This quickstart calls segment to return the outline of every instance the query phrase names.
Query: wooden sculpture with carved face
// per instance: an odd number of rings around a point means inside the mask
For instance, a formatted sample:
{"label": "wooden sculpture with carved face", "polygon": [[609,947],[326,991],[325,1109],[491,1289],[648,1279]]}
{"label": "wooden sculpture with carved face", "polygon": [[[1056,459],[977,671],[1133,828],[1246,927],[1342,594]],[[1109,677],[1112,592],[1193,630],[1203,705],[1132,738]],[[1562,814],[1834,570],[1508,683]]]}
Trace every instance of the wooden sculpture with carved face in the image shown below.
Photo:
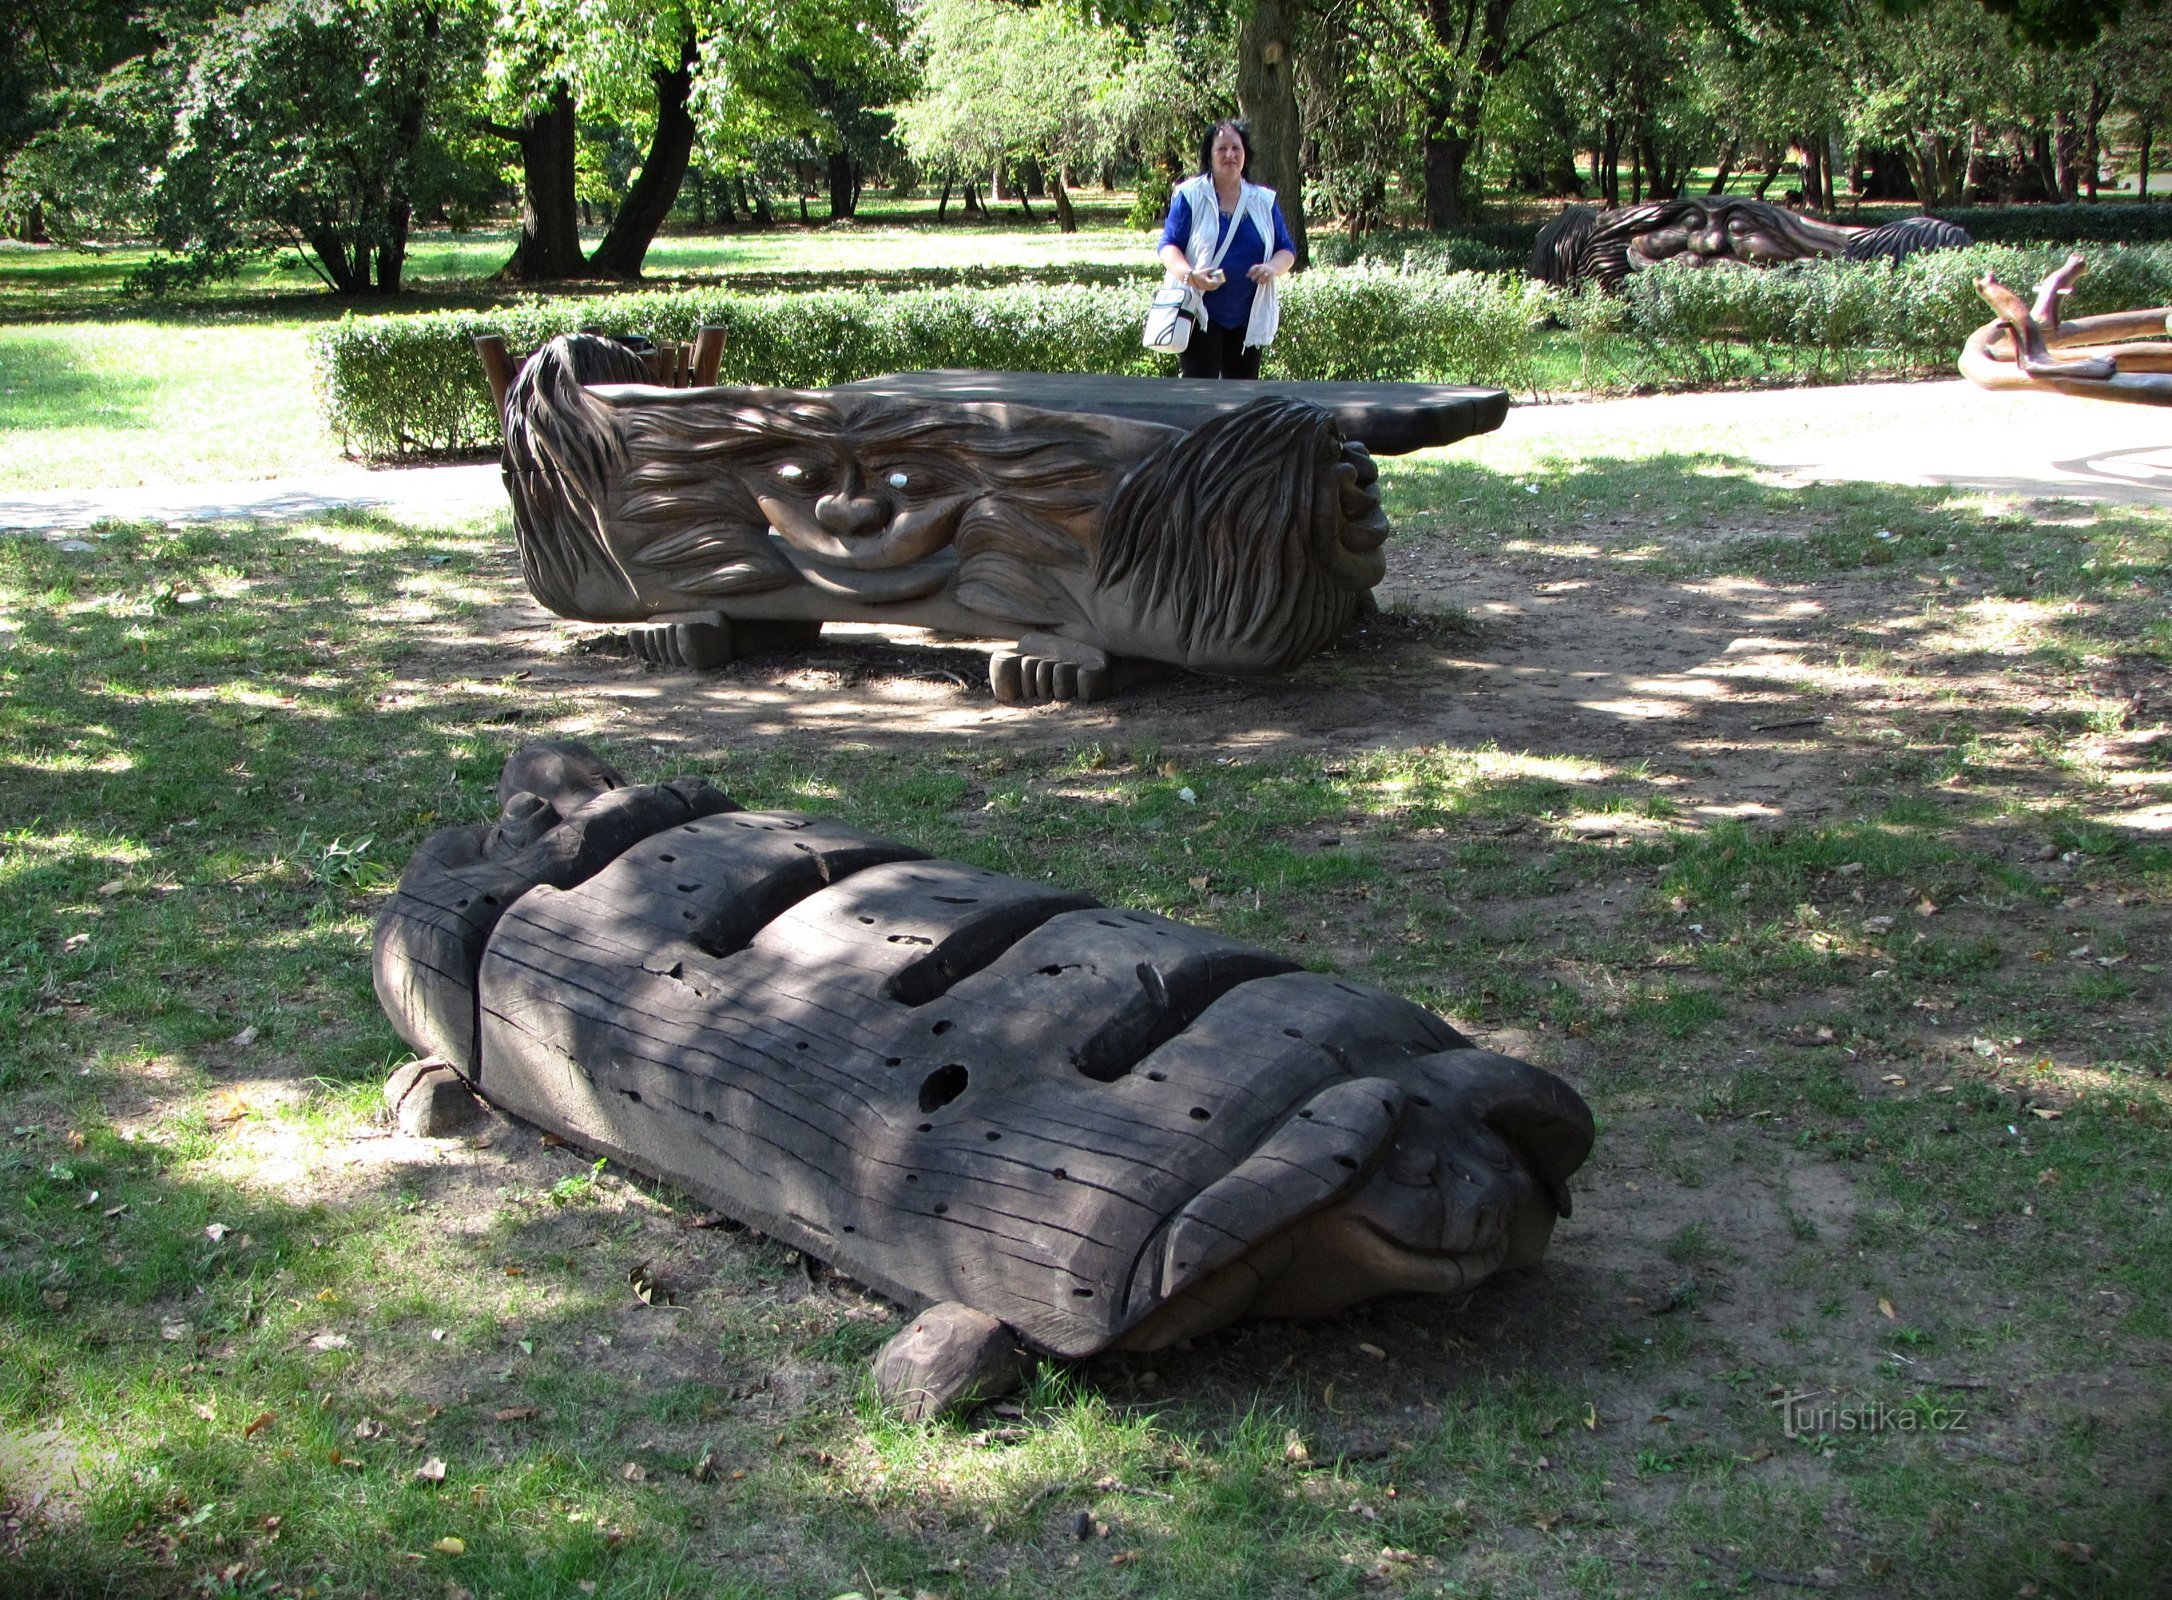
{"label": "wooden sculpture with carved face", "polygon": [[1000,403],[919,400],[872,392],[648,387],[640,360],[600,337],[556,339],[524,367],[507,402],[505,470],[525,574],[535,596],[560,615],[594,622],[883,620],[1027,642],[1008,662],[1015,698],[1097,698],[1127,661],[1242,676],[1286,671],[1328,645],[1354,618],[1385,569],[1379,547],[1387,536],[1370,455],[1318,404],[1273,395],[1189,429],[1117,416]]}

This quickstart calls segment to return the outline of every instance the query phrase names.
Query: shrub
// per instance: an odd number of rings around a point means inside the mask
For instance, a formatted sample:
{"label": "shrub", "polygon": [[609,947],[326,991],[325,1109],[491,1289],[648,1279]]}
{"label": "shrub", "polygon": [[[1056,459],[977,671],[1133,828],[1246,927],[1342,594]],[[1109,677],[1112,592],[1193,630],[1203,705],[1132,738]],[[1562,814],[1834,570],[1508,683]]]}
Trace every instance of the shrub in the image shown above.
{"label": "shrub", "polygon": [[1313,261],[1325,265],[1381,264],[1418,270],[1455,271],[1520,272],[1529,257],[1540,223],[1499,222],[1470,224],[1453,231],[1391,230],[1356,237],[1328,234],[1312,241]]}
{"label": "shrub", "polygon": [[[1820,261],[1767,269],[1654,270],[1633,275],[1614,298],[1590,290],[1564,303],[1564,315],[1581,354],[1585,386],[1648,385],[1704,386],[1783,370],[1831,380],[1870,372],[1950,371],[1968,335],[1991,316],[1975,285],[1986,269],[2023,293],[2065,258],[2066,247],[1980,245],[1918,256],[1896,268]],[[2172,246],[2134,246],[2095,250],[2067,311],[2072,316],[2172,303]]]}
{"label": "shrub", "polygon": [[[1174,361],[1143,349],[1138,338],[1146,300],[1143,287],[1021,283],[1003,288],[751,295],[704,290],[534,302],[494,311],[346,318],[313,338],[317,385],[328,423],[351,451],[373,457],[469,451],[493,442],[499,431],[472,340],[496,332],[518,352],[585,325],[662,340],[690,340],[704,324],[726,330],[719,382],[748,386],[823,387],[888,372],[938,368],[1148,374],[1173,372]],[[1537,327],[1554,305],[1551,291],[1513,279],[1364,268],[1306,273],[1285,282],[1282,331],[1265,364],[1268,375],[1289,378],[1416,378],[1484,384],[1526,384]]]}
{"label": "shrub", "polygon": [[1978,243],[2028,244],[2033,243],[2151,243],[2172,241],[2172,204],[2157,203],[2113,202],[1940,209],[1936,214],[1965,228]]}

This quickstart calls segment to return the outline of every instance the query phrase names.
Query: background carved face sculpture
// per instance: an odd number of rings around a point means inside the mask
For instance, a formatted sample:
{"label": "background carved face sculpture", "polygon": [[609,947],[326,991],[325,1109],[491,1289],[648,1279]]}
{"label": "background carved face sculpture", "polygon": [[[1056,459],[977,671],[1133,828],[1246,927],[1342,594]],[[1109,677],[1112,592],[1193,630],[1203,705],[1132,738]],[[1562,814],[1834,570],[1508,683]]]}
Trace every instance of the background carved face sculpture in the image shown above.
{"label": "background carved face sculpture", "polygon": [[1720,265],[1766,266],[1801,259],[1839,255],[1859,229],[1833,224],[1752,198],[1722,198],[1658,201],[1599,214],[1582,249],[1580,275],[1595,277],[1610,288],[1630,273],[1661,265],[1700,267]]}

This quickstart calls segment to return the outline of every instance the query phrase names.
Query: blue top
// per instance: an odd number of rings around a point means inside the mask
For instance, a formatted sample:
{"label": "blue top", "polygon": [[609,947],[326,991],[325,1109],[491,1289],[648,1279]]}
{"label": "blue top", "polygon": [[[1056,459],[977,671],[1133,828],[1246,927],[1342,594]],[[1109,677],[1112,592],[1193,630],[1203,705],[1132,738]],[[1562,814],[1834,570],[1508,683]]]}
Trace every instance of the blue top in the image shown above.
{"label": "blue top", "polygon": [[[1201,296],[1211,325],[1241,328],[1248,324],[1256,286],[1248,276],[1249,268],[1263,262],[1277,250],[1296,251],[1278,200],[1272,204],[1273,243],[1262,239],[1256,222],[1240,227],[1219,264],[1226,278],[1221,287]],[[1172,243],[1187,251],[1193,230],[1189,207],[1181,192],[1173,194],[1158,248]],[[1232,221],[1231,212],[1222,212],[1217,237],[1225,235]]]}

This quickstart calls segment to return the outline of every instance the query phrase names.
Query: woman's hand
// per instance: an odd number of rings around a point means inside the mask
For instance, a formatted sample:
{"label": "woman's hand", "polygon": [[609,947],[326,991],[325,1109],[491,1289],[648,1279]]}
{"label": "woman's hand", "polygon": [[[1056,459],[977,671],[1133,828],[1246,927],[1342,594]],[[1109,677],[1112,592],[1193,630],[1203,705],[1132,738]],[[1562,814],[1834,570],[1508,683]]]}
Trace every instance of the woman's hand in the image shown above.
{"label": "woman's hand", "polygon": [[1279,275],[1270,264],[1263,262],[1254,265],[1248,269],[1248,275],[1255,284],[1265,284]]}

